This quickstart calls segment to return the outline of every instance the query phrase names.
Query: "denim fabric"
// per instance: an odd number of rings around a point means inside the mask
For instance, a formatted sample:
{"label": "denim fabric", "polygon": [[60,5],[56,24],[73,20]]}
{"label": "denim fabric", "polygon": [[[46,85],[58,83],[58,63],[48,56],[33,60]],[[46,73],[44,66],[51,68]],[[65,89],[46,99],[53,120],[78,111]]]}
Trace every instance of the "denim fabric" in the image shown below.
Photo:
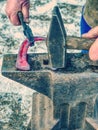
{"label": "denim fabric", "polygon": [[88,32],[91,28],[85,20],[82,14],[80,24],[80,29],[81,35]]}
{"label": "denim fabric", "polygon": [[91,28],[86,21],[83,16],[84,6],[83,6],[82,10],[82,14],[80,24],[80,29],[81,35],[88,32]]}

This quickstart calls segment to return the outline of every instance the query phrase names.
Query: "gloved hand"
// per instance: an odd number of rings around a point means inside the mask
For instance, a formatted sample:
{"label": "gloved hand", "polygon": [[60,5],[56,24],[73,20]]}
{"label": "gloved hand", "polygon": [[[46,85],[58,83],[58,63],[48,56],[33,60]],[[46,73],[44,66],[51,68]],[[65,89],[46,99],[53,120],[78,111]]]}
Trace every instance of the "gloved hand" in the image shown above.
{"label": "gloved hand", "polygon": [[82,35],[83,38],[93,39],[94,37],[95,41],[94,44],[93,42],[89,50],[89,56],[91,60],[96,61],[98,60],[98,26],[97,26],[93,28],[89,31],[89,32]]}
{"label": "gloved hand", "polygon": [[29,15],[30,1],[28,0],[7,0],[6,7],[5,12],[6,10],[6,13],[10,20],[12,24],[17,26],[21,24],[20,23],[17,15],[18,11],[22,11],[24,17],[24,21],[27,22],[29,22]]}

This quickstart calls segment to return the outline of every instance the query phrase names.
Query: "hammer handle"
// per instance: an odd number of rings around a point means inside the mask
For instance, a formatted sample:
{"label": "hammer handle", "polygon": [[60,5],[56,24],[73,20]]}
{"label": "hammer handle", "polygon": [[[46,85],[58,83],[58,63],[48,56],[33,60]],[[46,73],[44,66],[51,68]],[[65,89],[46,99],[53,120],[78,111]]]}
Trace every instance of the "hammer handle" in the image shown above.
{"label": "hammer handle", "polygon": [[89,50],[90,47],[95,40],[96,39],[87,39],[79,37],[69,36],[67,36],[66,39],[66,43],[67,49],[72,49],[85,50]]}

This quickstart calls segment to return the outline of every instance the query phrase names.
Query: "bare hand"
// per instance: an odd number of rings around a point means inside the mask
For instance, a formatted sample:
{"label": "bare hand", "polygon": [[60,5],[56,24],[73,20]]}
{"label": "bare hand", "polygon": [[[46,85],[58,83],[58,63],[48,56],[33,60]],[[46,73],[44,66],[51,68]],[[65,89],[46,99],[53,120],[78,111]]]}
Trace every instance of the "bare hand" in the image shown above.
{"label": "bare hand", "polygon": [[18,11],[22,11],[24,17],[24,21],[27,22],[29,22],[29,10],[30,4],[29,0],[7,0],[6,9],[6,13],[10,20],[12,24],[18,26],[16,25],[20,25],[20,23],[17,15]]}
{"label": "bare hand", "polygon": [[89,50],[89,56],[91,60],[96,61],[98,60],[98,26],[97,26],[93,28],[89,31],[89,32],[82,35],[83,38],[89,38],[90,39],[95,38],[95,41],[91,46]]}

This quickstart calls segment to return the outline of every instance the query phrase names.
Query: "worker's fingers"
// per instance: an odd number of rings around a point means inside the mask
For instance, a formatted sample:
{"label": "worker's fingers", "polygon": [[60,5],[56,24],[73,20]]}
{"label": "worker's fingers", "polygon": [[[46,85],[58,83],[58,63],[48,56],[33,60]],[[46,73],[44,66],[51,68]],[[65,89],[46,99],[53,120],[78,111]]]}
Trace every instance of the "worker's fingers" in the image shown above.
{"label": "worker's fingers", "polygon": [[9,19],[13,25],[20,25],[19,19],[17,13],[19,12],[17,11],[22,11],[23,12],[24,20],[24,21],[29,22],[29,13],[30,1],[28,0],[7,0],[6,6],[5,11],[6,9],[6,13],[9,18]]}
{"label": "worker's fingers", "polygon": [[19,11],[15,12],[17,11],[13,12],[15,11],[11,12],[6,12],[7,15],[11,23],[16,26],[20,25],[19,19],[17,13]]}
{"label": "worker's fingers", "polygon": [[24,21],[27,23],[29,23],[29,10],[25,5],[22,9],[23,17],[24,17]]}
{"label": "worker's fingers", "polygon": [[21,10],[21,7],[16,0],[12,1],[14,0],[7,0],[7,2],[5,10],[7,15],[9,19],[13,25],[20,25],[20,24],[17,14],[18,11]]}
{"label": "worker's fingers", "polygon": [[16,26],[20,25],[19,19],[17,13],[19,12],[15,12],[15,13],[10,14],[9,18],[12,24]]}
{"label": "worker's fingers", "polygon": [[27,1],[23,3],[22,6],[22,11],[24,19],[25,22],[29,23],[29,11],[30,5],[29,1]]}
{"label": "worker's fingers", "polygon": [[94,61],[98,60],[98,38],[97,38],[90,48],[89,51],[89,55],[90,59]]}
{"label": "worker's fingers", "polygon": [[83,38],[97,38],[98,36],[98,26],[97,26],[93,28],[89,31],[89,32],[82,35]]}

